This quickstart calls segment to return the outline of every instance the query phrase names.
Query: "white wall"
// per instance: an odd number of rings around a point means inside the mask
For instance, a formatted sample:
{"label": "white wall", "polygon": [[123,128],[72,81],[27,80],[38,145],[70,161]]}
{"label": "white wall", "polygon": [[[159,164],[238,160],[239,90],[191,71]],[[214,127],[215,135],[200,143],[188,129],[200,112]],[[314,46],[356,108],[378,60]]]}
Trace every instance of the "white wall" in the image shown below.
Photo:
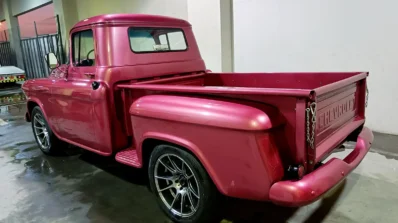
{"label": "white wall", "polygon": [[398,81],[398,0],[382,0],[378,1],[370,0],[336,0],[330,1],[308,0],[286,0],[282,1],[274,0],[234,0],[234,33],[235,67],[236,71],[371,71],[368,83],[370,93],[367,111],[367,125],[376,131],[387,133],[398,134],[398,95],[397,91]]}
{"label": "white wall", "polygon": [[221,39],[221,31],[220,8],[220,1],[216,0],[188,0],[188,19],[193,27],[193,31],[201,53],[203,59],[204,59],[207,68],[215,72],[220,72],[222,69],[222,62]]}
{"label": "white wall", "polygon": [[78,13],[79,21],[89,17],[101,14],[120,13],[134,13],[153,14],[169,16],[185,19],[188,19],[187,10],[187,0],[124,0],[76,0],[76,4]]}

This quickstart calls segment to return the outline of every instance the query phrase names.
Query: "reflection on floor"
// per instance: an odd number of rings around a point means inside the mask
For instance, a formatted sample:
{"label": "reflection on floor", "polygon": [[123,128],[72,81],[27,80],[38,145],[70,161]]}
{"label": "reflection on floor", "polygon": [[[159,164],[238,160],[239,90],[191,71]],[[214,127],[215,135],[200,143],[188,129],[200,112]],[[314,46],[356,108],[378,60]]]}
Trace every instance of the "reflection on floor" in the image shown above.
{"label": "reflection on floor", "polygon": [[13,87],[4,89],[0,88],[0,126],[2,126],[6,125],[10,121],[19,119],[23,119],[26,111],[26,104],[25,102],[26,98],[21,89],[19,85]]}

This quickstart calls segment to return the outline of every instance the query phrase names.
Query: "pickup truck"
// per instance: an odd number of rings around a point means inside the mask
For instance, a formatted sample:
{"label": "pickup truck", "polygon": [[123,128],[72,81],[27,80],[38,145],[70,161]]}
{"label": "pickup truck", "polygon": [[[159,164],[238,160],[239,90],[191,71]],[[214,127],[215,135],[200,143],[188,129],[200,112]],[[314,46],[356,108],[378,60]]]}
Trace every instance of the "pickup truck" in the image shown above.
{"label": "pickup truck", "polygon": [[[372,131],[365,126],[365,106],[367,99],[367,72],[235,73],[216,73],[207,69],[201,56],[190,24],[184,20],[162,16],[130,14],[110,14],[91,17],[79,22],[70,31],[69,63],[61,66],[51,52],[46,58],[52,72],[48,78],[27,80],[22,87],[27,97],[27,109],[26,120],[31,122],[34,135],[41,150],[47,154],[57,153],[66,142],[104,156],[113,156],[118,162],[136,168],[144,168],[148,173],[150,187],[163,211],[175,222],[207,222],[217,214],[220,198],[229,197],[271,202],[285,206],[302,206],[314,202],[341,182],[361,161],[369,151],[373,138]],[[324,161],[347,140],[357,142],[354,150],[344,159],[332,158]]]}

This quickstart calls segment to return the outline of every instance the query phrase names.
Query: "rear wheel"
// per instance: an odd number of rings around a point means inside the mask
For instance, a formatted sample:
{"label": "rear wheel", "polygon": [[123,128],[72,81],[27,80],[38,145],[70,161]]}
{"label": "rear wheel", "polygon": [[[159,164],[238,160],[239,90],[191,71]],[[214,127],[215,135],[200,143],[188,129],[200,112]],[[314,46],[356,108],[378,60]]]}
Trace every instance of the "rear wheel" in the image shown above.
{"label": "rear wheel", "polygon": [[44,117],[43,113],[40,108],[41,107],[35,106],[37,107],[34,107],[31,114],[32,120],[31,119],[32,127],[35,139],[41,151],[46,154],[52,155],[59,154],[61,147],[63,147],[67,144],[57,138],[52,131],[49,126],[47,121]]}
{"label": "rear wheel", "polygon": [[217,211],[217,204],[220,198],[216,188],[205,170],[195,157],[189,153],[176,147],[168,145],[158,145],[154,150],[151,156],[149,164],[149,178],[151,190],[154,192],[160,206],[165,213],[175,222],[211,222],[218,220]]}

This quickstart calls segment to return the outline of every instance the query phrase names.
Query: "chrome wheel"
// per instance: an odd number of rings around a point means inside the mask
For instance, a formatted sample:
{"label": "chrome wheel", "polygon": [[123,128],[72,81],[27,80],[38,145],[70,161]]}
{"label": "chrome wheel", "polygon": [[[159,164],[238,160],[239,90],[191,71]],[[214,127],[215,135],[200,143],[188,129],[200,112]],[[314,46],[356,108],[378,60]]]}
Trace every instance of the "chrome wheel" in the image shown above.
{"label": "chrome wheel", "polygon": [[162,201],[165,205],[174,215],[185,218],[194,215],[198,208],[200,200],[200,192],[197,178],[189,165],[179,156],[172,154],[164,154],[156,160],[156,163],[154,169],[154,179],[157,191]]}
{"label": "chrome wheel", "polygon": [[37,113],[34,115],[33,122],[33,130],[35,135],[37,139],[37,141],[41,148],[45,150],[49,149],[50,145],[50,142],[49,133],[43,117],[41,114]]}

